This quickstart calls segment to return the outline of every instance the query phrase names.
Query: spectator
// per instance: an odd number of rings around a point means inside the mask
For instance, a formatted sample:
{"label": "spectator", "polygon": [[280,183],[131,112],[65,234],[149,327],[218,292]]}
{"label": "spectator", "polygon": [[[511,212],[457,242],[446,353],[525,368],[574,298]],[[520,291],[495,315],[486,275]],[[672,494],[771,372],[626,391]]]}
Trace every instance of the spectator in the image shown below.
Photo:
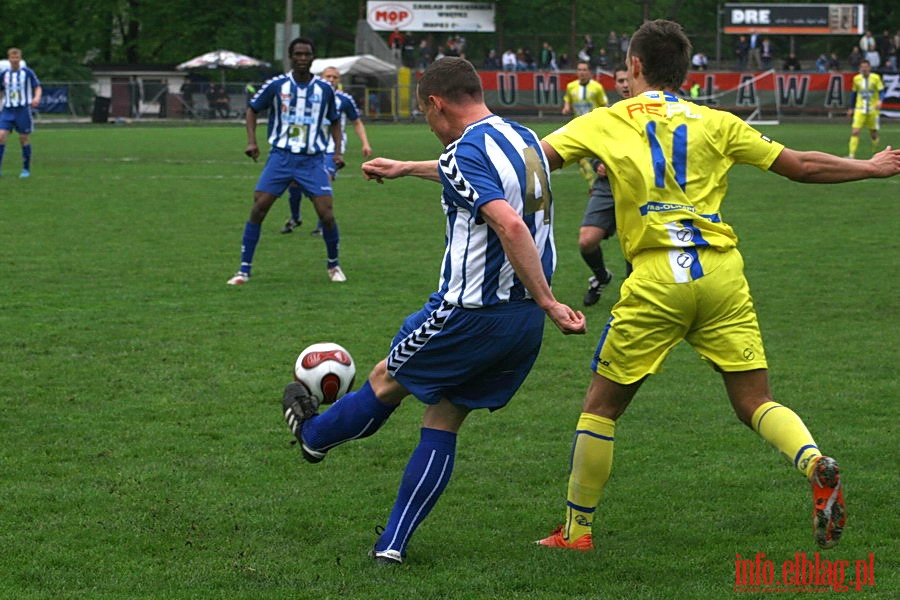
{"label": "spectator", "polygon": [[501,63],[502,61],[502,67],[504,71],[515,71],[517,68],[517,60],[516,53],[509,49],[503,53]]}
{"label": "spectator", "polygon": [[878,46],[876,41],[872,34],[871,30],[867,30],[863,37],[859,40],[859,48],[864,58],[869,61],[872,69],[877,69],[881,63],[878,51]]}
{"label": "spectator", "polygon": [[825,54],[820,54],[815,63],[816,72],[821,73],[825,73],[828,69],[828,59]]}
{"label": "spectator", "polygon": [[516,71],[526,71],[533,70],[534,66],[533,58],[528,49],[518,48],[516,54]]}
{"label": "spectator", "polygon": [[559,70],[566,70],[569,66],[569,58],[567,53],[563,53],[558,56],[557,62]]}
{"label": "spectator", "polygon": [[900,71],[900,30],[899,28],[893,37],[894,57],[894,71]]}
{"label": "spectator", "polygon": [[391,51],[392,57],[395,63],[400,64],[402,60],[402,52],[405,41],[404,35],[400,32],[398,28],[394,28],[388,38],[388,45]]}
{"label": "spectator", "polygon": [[606,44],[606,48],[608,59],[614,62],[619,60],[618,54],[619,48],[619,40],[617,35],[615,31],[610,31],[609,35],[608,35]]}
{"label": "spectator", "polygon": [[230,103],[229,96],[223,84],[212,84],[207,93],[210,115],[212,117],[228,118],[230,115]]}
{"label": "spectator", "polygon": [[750,70],[762,70],[761,49],[761,40],[758,34],[755,30],[752,30],[749,38],[749,49],[748,53],[749,61]]}
{"label": "spectator", "polygon": [[891,71],[897,71],[896,54],[896,49],[893,38],[890,34],[889,30],[885,29],[882,36],[878,40],[878,49],[881,59],[881,63],[886,70]]}
{"label": "spectator", "polygon": [[[783,64],[783,70],[796,72],[802,70],[800,62],[795,53],[791,52],[785,60]],[[824,55],[821,57],[824,58]]]}
{"label": "spectator", "polygon": [[580,62],[584,62],[593,65],[592,54],[593,47],[585,43],[580,49],[577,56]]}
{"label": "spectator", "polygon": [[749,39],[750,48],[747,55],[749,58],[750,66],[750,70],[762,71],[762,59],[760,55],[760,50],[762,47],[762,41],[755,29],[750,32],[750,41]]}
{"label": "spectator", "polygon": [[182,85],[180,89],[182,102],[186,114],[193,117],[194,116],[193,93],[193,84],[188,78]]}
{"label": "spectator", "polygon": [[445,53],[445,56],[456,57],[460,57],[460,51],[458,38],[454,37],[450,37],[447,41]]}
{"label": "spectator", "polygon": [[762,63],[763,70],[768,70],[772,68],[772,64],[774,57],[774,48],[772,42],[767,36],[762,39],[760,50],[760,56]]}
{"label": "spectator", "polygon": [[590,34],[584,34],[584,46],[589,54],[593,56],[595,48],[594,43]]}
{"label": "spectator", "polygon": [[858,46],[854,46],[848,56],[848,65],[851,71],[857,72],[861,62],[863,58],[863,55]]}
{"label": "spectator", "polygon": [[750,46],[747,36],[741,35],[735,43],[734,48],[734,54],[736,62],[736,67],[737,71],[742,72],[746,70]]}
{"label": "spectator", "polygon": [[828,59],[828,70],[832,72],[836,72],[840,71],[839,59],[836,53],[833,51]]}
{"label": "spectator", "polygon": [[609,71],[610,65],[606,50],[605,48],[601,48],[598,50],[598,54],[596,58],[596,67],[598,71]]}
{"label": "spectator", "polygon": [[708,61],[706,55],[702,52],[697,52],[692,56],[691,61],[692,67],[696,70],[700,71],[704,71],[707,69]]}
{"label": "spectator", "polygon": [[486,58],[485,57],[483,68],[486,70],[500,70],[501,66],[500,60],[497,55],[496,50],[490,49]]}
{"label": "spectator", "polygon": [[625,60],[629,46],[630,38],[627,33],[623,32],[619,37],[619,55],[621,60]]}
{"label": "spectator", "polygon": [[549,43],[544,41],[540,55],[540,67],[545,70],[550,70],[557,71],[558,68],[555,51]]}
{"label": "spectator", "polygon": [[454,36],[454,47],[457,54],[460,58],[466,58],[466,41],[465,37],[461,36]]}
{"label": "spectator", "polygon": [[419,43],[418,52],[418,65],[420,70],[424,71],[432,61],[431,47],[427,38],[423,38]]}

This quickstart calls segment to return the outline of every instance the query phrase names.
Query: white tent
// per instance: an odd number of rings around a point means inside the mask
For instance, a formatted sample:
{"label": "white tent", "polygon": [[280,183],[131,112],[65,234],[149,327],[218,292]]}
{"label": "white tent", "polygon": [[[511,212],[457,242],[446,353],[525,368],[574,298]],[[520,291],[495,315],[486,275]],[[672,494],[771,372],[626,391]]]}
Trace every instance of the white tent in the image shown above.
{"label": "white tent", "polygon": [[336,67],[344,75],[359,75],[379,77],[394,77],[397,72],[397,67],[393,64],[369,54],[327,58],[318,58],[314,60],[310,70],[315,74],[320,74],[326,67]]}

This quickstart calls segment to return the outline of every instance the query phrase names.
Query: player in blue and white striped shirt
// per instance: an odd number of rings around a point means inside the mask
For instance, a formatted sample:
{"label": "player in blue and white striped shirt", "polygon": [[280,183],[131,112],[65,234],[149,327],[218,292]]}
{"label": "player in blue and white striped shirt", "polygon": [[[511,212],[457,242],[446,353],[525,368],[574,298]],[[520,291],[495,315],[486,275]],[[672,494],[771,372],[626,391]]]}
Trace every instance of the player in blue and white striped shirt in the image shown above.
{"label": "player in blue and white striped shirt", "polygon": [[339,233],[333,214],[332,186],[324,166],[329,134],[335,143],[334,162],[343,163],[340,124],[332,88],[328,83],[312,74],[310,68],[315,55],[315,47],[312,41],[305,38],[295,38],[288,49],[293,71],[267,81],[250,101],[246,117],[248,143],[245,153],[256,161],[260,154],[256,138],[257,114],[268,109],[268,141],[272,148],[254,193],[254,203],[244,230],[240,270],[226,283],[239,286],[250,280],[253,255],[260,236],[261,225],[275,200],[294,182],[311,198],[322,223],[324,241],[326,246],[328,275],[331,281],[340,282],[347,281],[338,261]]}
{"label": "player in blue and white striped shirt", "polygon": [[[371,155],[372,149],[368,141],[366,130],[355,101],[353,97],[340,89],[340,71],[335,67],[325,67],[320,74],[321,78],[329,82],[334,90],[337,110],[340,116],[342,148],[346,153],[347,145],[346,125],[348,121],[352,123],[354,129],[362,144],[361,150],[364,157],[368,159]],[[286,234],[291,232],[302,224],[301,210],[302,190],[297,186],[290,186],[289,191],[290,217],[280,232]],[[342,167],[343,163],[339,166],[333,159],[335,148],[333,139],[329,138],[329,143],[326,151],[325,166],[332,181],[336,179],[338,169]],[[317,235],[321,234],[321,222],[310,234]]]}
{"label": "player in blue and white striped shirt", "polygon": [[23,169],[19,176],[25,178],[30,176],[32,150],[29,137],[33,130],[32,109],[39,107],[42,91],[41,84],[33,70],[21,64],[22,58],[20,48],[9,48],[7,55],[10,65],[9,69],[0,72],[0,89],[3,93],[3,107],[0,113],[0,167],[2,163],[6,142],[10,133],[14,129],[18,131],[23,157]]}
{"label": "player in blue and white striped shirt", "polygon": [[563,333],[585,333],[585,316],[556,301],[549,285],[555,264],[548,162],[533,131],[491,114],[484,102],[479,76],[469,62],[459,58],[444,58],[429,65],[418,83],[418,103],[430,127],[446,148],[438,161],[406,162],[377,158],[362,165],[366,178],[379,180],[411,175],[443,183],[442,203],[447,217],[445,254],[442,261],[439,288],[420,311],[409,316],[394,339],[387,358],[378,363],[361,389],[344,396],[322,414],[301,383],[286,386],[283,404],[284,415],[309,462],[320,462],[329,450],[346,441],[369,436],[378,430],[404,398],[411,394],[426,404],[420,441],[405,470],[393,511],[371,554],[378,562],[401,563],[411,536],[439,499],[453,471],[457,434],[470,410],[481,408],[495,410],[505,406],[528,375],[541,346],[545,313]]}

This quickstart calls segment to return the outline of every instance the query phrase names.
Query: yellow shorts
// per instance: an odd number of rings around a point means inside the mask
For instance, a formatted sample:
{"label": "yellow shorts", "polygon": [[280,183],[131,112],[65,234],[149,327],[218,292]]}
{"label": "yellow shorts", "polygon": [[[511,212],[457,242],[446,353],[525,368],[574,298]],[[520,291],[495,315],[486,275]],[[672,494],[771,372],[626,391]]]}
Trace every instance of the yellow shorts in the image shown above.
{"label": "yellow shorts", "polygon": [[879,130],[880,121],[879,120],[879,113],[876,111],[871,111],[867,113],[857,110],[855,110],[852,119],[852,129],[860,129]]}
{"label": "yellow shorts", "polygon": [[612,309],[612,315],[602,334],[594,357],[593,368],[608,379],[623,384],[633,383],[647,375],[659,372],[666,356],[683,338],[717,369],[727,372],[739,372],[767,367],[761,335],[748,284],[744,275],[742,257],[736,249],[724,251],[702,249],[644,251],[634,258],[633,272],[622,285],[620,299]]}

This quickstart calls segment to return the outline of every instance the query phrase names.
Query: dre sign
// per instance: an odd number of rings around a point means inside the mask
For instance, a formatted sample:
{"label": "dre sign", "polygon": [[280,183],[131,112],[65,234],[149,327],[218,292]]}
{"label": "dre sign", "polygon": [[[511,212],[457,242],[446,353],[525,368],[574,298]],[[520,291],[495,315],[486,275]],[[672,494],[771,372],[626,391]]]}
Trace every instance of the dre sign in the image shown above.
{"label": "dre sign", "polygon": [[724,5],[722,15],[724,23],[723,32],[727,34],[746,34],[750,33],[799,35],[847,35],[860,34],[864,31],[865,17],[865,4],[828,4],[730,3]]}
{"label": "dre sign", "polygon": [[768,25],[771,21],[771,9],[731,9],[731,23],[736,25],[747,24],[755,24]]}

